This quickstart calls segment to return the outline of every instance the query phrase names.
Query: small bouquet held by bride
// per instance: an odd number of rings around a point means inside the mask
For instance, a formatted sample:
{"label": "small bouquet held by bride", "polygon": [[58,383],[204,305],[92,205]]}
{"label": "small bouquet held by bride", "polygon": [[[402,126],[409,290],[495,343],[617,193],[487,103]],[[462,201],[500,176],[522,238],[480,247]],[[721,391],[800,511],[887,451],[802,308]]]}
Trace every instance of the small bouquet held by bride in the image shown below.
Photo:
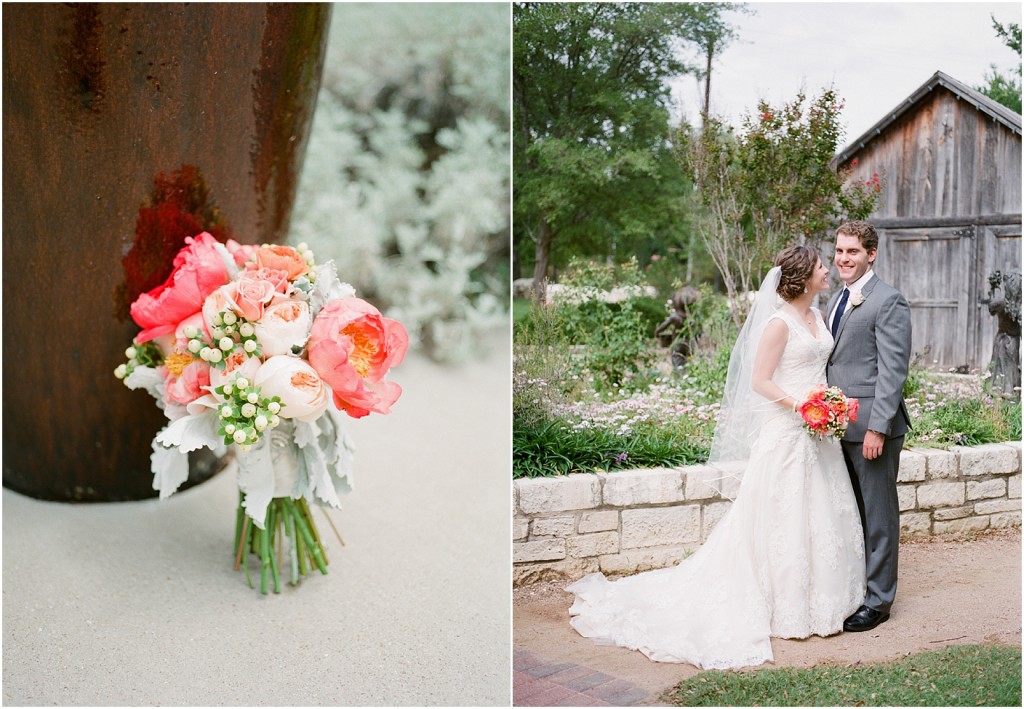
{"label": "small bouquet held by bride", "polygon": [[311,506],[340,507],[339,495],[349,491],[353,448],[343,429],[341,411],[354,419],[373,413],[387,414],[402,392],[399,384],[383,379],[391,367],[400,364],[409,346],[405,328],[356,296],[353,287],[339,281],[333,262],[318,265],[306,246],[222,244],[205,232],[186,240],[165,283],[137,298],[129,312],[141,330],[125,353],[128,360],[114,372],[131,389],[146,389],[170,421],[154,438],[152,455],[153,485],[163,499],[173,494],[188,477],[188,453],[206,447],[221,456],[233,447],[238,466],[239,505],[237,509],[234,554],[236,571],[248,550],[260,559],[262,593],[267,594],[271,577],[275,594],[280,592],[280,578],[289,570],[292,585],[314,567],[326,575],[327,556],[311,513]]}
{"label": "small bouquet held by bride", "polygon": [[799,413],[804,422],[804,428],[821,439],[827,436],[842,438],[850,422],[856,421],[859,408],[859,399],[846,397],[839,387],[820,385],[807,394],[807,399],[799,408]]}

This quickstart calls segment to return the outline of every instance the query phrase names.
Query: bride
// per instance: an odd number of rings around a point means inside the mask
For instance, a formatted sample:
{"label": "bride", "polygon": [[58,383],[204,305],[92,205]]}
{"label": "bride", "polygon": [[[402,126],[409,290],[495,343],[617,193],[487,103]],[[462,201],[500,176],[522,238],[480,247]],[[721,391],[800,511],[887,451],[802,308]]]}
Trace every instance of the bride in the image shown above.
{"label": "bride", "polygon": [[653,661],[690,663],[704,669],[726,669],[757,665],[773,659],[770,637],[791,638],[831,635],[842,631],[844,619],[859,608],[865,594],[864,546],[859,514],[839,443],[833,437],[821,440],[804,430],[797,410],[812,388],[826,383],[825,366],[834,342],[818,309],[810,307],[816,295],[827,289],[828,270],[810,247],[796,245],[781,252],[765,278],[731,356],[726,388],[709,462],[747,460],[736,500],[702,547],[678,566],[650,571],[612,582],[599,573],[589,575],[566,588],[577,596],[570,610],[572,626],[584,637],[641,651]]}

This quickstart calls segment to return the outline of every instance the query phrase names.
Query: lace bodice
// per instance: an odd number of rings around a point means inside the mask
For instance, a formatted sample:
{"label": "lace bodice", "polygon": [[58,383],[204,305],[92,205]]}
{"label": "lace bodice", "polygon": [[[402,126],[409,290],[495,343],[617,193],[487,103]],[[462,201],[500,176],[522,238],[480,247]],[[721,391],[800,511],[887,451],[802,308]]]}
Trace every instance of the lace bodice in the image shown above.
{"label": "lace bodice", "polygon": [[772,380],[789,394],[802,401],[810,389],[816,385],[826,383],[826,364],[833,345],[833,339],[823,322],[820,313],[816,308],[812,308],[817,336],[813,336],[806,326],[802,324],[793,312],[785,306],[771,317],[785,322],[789,331],[788,341]]}

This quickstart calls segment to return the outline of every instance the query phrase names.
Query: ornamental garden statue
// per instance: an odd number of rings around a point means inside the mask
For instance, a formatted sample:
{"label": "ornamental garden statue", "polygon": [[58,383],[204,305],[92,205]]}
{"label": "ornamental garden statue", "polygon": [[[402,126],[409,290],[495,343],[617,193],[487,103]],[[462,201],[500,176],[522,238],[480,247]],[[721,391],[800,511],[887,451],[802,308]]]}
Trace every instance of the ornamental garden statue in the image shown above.
{"label": "ornamental garden statue", "polygon": [[1020,351],[1021,329],[1021,271],[1015,270],[1007,273],[996,271],[989,275],[989,295],[988,304],[989,312],[997,318],[997,331],[994,339],[992,358],[990,366],[992,375],[989,384],[993,393],[1008,398],[1019,399],[1021,383],[1021,364]]}

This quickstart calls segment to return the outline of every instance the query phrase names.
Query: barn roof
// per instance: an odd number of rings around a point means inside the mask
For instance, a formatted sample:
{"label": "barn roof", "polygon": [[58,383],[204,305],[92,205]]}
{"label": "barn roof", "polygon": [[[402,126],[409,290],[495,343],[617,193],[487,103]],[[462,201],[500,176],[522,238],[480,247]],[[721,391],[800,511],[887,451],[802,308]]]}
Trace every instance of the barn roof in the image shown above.
{"label": "barn roof", "polygon": [[884,131],[904,114],[916,108],[925,97],[938,86],[948,90],[957,96],[958,100],[964,100],[974,105],[976,109],[1002,124],[1017,135],[1021,135],[1022,119],[1021,115],[995,101],[944,73],[938,70],[934,75],[862,135],[853,141],[833,159],[832,165],[842,165]]}

